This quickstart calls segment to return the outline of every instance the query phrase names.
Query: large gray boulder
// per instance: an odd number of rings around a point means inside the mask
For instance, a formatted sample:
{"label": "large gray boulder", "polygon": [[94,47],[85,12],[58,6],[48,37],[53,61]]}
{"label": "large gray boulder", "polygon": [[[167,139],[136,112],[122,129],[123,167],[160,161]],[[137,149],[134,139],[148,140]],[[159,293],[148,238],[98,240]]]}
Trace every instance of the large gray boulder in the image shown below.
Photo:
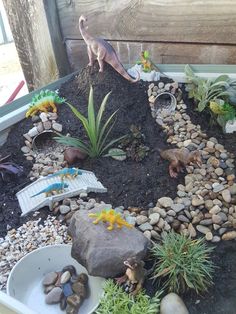
{"label": "large gray boulder", "polygon": [[107,230],[107,225],[101,221],[96,226],[93,222],[95,218],[88,217],[88,213],[97,212],[101,211],[101,206],[88,212],[83,210],[77,211],[72,217],[68,232],[72,239],[73,244],[71,253],[72,257],[85,267],[90,275],[104,277],[104,278],[115,277],[125,272],[125,267],[123,263],[128,257],[136,256],[144,260],[150,242],[142,233],[135,228],[129,229],[125,227],[121,229],[115,229],[111,231]]}

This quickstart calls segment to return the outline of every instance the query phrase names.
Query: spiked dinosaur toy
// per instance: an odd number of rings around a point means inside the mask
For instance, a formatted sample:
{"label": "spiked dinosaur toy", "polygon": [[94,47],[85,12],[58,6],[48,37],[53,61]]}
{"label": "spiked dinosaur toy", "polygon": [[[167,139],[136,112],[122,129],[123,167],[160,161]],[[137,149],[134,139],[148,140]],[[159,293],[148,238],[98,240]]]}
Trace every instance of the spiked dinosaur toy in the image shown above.
{"label": "spiked dinosaur toy", "polygon": [[99,72],[103,72],[104,65],[104,61],[105,62],[109,64],[122,76],[129,81],[133,83],[139,81],[140,77],[139,72],[137,79],[132,79],[126,71],[123,66],[120,62],[115,51],[111,45],[106,41],[103,39],[99,38],[95,38],[88,34],[84,26],[84,21],[88,20],[84,16],[80,16],[79,21],[79,26],[80,32],[84,40],[87,45],[88,56],[89,58],[89,66],[92,66],[95,59],[96,58],[97,58],[99,65]]}
{"label": "spiked dinosaur toy", "polygon": [[46,188],[35,194],[31,196],[31,198],[39,195],[43,193],[45,193],[45,197],[47,197],[53,195],[54,193],[57,194],[63,193],[64,189],[68,188],[69,186],[69,185],[63,182],[61,183],[55,183],[50,185]]}
{"label": "spiked dinosaur toy", "polygon": [[96,217],[97,219],[92,223],[97,224],[101,221],[104,222],[109,222],[109,226],[106,228],[110,231],[114,229],[114,225],[116,224],[118,229],[120,229],[124,226],[128,228],[132,228],[134,226],[130,224],[123,219],[122,219],[121,215],[114,210],[115,209],[112,209],[108,210],[102,210],[101,212],[97,213],[91,213],[90,212],[89,217]]}

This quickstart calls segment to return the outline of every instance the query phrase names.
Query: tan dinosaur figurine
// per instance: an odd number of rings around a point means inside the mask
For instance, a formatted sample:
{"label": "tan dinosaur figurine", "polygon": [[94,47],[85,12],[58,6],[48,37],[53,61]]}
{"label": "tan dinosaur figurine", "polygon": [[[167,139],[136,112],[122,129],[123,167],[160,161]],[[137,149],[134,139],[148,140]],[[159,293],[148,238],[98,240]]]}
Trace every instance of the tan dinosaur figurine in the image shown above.
{"label": "tan dinosaur figurine", "polygon": [[125,263],[124,264],[127,268],[125,275],[119,278],[116,278],[117,283],[121,285],[123,285],[124,284],[128,289],[127,293],[128,292],[133,295],[135,295],[142,289],[147,273],[146,269],[144,267],[144,263],[142,260],[138,260],[136,257],[132,257],[123,262]]}
{"label": "tan dinosaur figurine", "polygon": [[104,61],[109,64],[122,76],[129,81],[133,83],[139,81],[140,77],[139,73],[137,71],[138,75],[137,79],[134,79],[130,77],[119,60],[115,51],[111,45],[106,41],[103,39],[99,38],[95,38],[88,34],[84,26],[84,21],[88,20],[84,16],[80,16],[79,21],[79,26],[80,32],[86,44],[87,44],[87,48],[89,60],[89,66],[92,66],[95,59],[96,58],[97,58],[99,65],[99,72],[103,72],[104,65]]}
{"label": "tan dinosaur figurine", "polygon": [[191,163],[195,164],[200,167],[201,167],[202,163],[201,155],[200,151],[196,150],[191,152],[186,148],[182,148],[178,149],[177,148],[175,149],[169,149],[160,151],[160,154],[162,158],[167,160],[170,162],[169,169],[169,173],[171,177],[175,178],[179,175],[178,174],[182,169],[182,167],[186,167],[187,165]]}

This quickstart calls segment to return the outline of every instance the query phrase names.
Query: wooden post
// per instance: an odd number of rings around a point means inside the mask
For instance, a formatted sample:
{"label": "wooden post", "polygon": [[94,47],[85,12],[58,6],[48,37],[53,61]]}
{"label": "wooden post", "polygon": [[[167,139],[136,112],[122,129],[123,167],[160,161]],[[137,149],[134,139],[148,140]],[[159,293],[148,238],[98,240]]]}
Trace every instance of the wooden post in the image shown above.
{"label": "wooden post", "polygon": [[61,36],[57,13],[57,9],[55,0],[3,0],[8,17],[14,39],[23,71],[30,91],[43,86],[71,72],[65,48]]}

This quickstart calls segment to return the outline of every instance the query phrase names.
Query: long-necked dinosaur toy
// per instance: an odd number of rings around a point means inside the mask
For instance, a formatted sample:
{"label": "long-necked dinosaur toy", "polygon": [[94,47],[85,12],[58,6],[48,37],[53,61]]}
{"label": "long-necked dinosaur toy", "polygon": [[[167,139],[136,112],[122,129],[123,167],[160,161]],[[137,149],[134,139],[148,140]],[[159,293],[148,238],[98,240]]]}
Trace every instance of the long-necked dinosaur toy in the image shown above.
{"label": "long-necked dinosaur toy", "polygon": [[79,21],[79,26],[80,32],[84,40],[87,45],[87,48],[89,60],[89,66],[92,66],[95,59],[96,58],[97,58],[99,65],[99,72],[103,72],[104,65],[104,61],[109,64],[122,76],[129,81],[133,83],[139,81],[140,77],[139,73],[137,71],[138,75],[139,76],[135,79],[134,79],[128,74],[119,60],[115,51],[111,45],[106,41],[104,39],[92,37],[93,36],[89,35],[85,28],[84,23],[87,19],[83,16],[80,16]]}

